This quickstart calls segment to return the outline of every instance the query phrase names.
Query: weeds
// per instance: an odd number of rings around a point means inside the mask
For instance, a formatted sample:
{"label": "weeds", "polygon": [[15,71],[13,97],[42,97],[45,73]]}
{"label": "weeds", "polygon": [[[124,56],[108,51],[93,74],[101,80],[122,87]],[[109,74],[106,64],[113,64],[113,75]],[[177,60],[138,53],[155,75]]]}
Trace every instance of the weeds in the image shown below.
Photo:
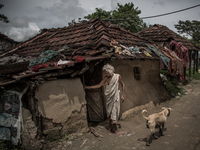
{"label": "weeds", "polygon": [[159,73],[161,73],[167,77],[167,81],[165,81],[165,86],[166,88],[172,96],[181,95],[185,94],[184,93],[183,88],[183,86],[181,82],[179,82],[179,76],[177,75],[171,76],[168,71],[169,70],[163,70]]}
{"label": "weeds", "polygon": [[[159,73],[161,73],[167,77],[167,81],[165,81],[165,84],[166,88],[170,93],[170,94],[174,96],[179,95],[183,95],[184,93],[183,85],[179,80],[179,76],[177,75],[171,76],[168,71],[169,70],[161,70],[161,72]],[[191,77],[189,77],[189,68],[187,65],[186,70],[186,78],[187,76],[189,81],[194,80],[200,80],[200,74],[199,72],[195,72],[195,74],[191,73]],[[193,68],[192,69],[193,71]]]}
{"label": "weeds", "polygon": [[69,139],[68,135],[66,133],[65,136],[62,137],[62,139],[60,139],[60,142],[62,142]]}

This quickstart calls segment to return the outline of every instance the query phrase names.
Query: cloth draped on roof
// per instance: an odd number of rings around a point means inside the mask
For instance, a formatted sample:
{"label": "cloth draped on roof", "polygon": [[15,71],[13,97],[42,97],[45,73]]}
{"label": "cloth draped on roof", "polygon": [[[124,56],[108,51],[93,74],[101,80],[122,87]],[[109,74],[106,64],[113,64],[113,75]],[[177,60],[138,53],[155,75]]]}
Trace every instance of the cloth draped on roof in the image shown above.
{"label": "cloth draped on roof", "polygon": [[120,107],[120,96],[119,94],[120,92],[118,88],[119,81],[118,83],[119,78],[119,74],[113,74],[113,76],[109,84],[106,84],[105,96],[106,98],[106,103],[107,117],[109,117],[110,116],[114,124],[115,123],[116,123],[119,117]]}
{"label": "cloth draped on roof", "polygon": [[183,62],[176,54],[175,52],[171,50],[166,47],[163,47],[165,48],[160,50],[166,55],[166,56],[170,58],[170,63],[168,67],[169,72],[172,76],[173,75],[176,73],[177,73],[181,76],[181,80],[185,79],[184,78]]}
{"label": "cloth draped on roof", "polygon": [[132,50],[136,53],[140,53],[140,51],[139,47],[135,47],[131,46],[131,47],[128,48]]}
{"label": "cloth draped on roof", "polygon": [[183,64],[185,68],[186,67],[188,63],[189,59],[188,53],[188,49],[180,42],[172,41],[170,43],[170,48],[168,49],[173,50],[174,50],[176,54],[179,58],[183,60]]}
{"label": "cloth draped on roof", "polygon": [[29,63],[29,66],[33,66],[44,63],[45,62],[46,62],[54,56],[58,54],[59,53],[51,50],[48,50],[43,52],[38,56],[40,57],[38,57]]}
{"label": "cloth draped on roof", "polygon": [[160,49],[159,49],[156,47],[152,45],[144,43],[145,42],[140,42],[143,44],[144,44],[150,49],[154,52],[161,58],[163,63],[164,63],[164,65],[168,67],[170,60],[170,59],[161,52]]}
{"label": "cloth draped on roof", "polygon": [[135,51],[132,50],[134,49],[125,46],[121,44],[118,44],[118,42],[112,38],[111,39],[110,45],[115,48],[115,53],[121,54],[129,56],[135,57]]}

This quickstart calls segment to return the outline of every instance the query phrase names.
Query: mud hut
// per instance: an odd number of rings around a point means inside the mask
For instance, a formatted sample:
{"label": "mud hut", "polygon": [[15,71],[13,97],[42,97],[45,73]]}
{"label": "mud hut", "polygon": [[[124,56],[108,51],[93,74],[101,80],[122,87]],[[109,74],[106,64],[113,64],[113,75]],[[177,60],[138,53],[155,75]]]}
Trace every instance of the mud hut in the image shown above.
{"label": "mud hut", "polygon": [[[142,37],[150,39],[157,45],[163,47],[165,46],[169,48],[170,42],[173,40],[177,42],[181,42],[188,50],[189,60],[189,76],[191,76],[191,69],[192,63],[193,65],[193,74],[195,74],[195,70],[197,73],[198,69],[198,59],[199,61],[198,51],[200,51],[200,50],[195,47],[195,46],[185,39],[173,31],[171,30],[167,27],[163,25],[157,24],[155,24],[155,25],[137,33],[140,37]],[[192,62],[193,60],[193,63]]]}
{"label": "mud hut", "polygon": [[[9,73],[5,70],[1,72],[1,81],[0,83],[2,95],[6,95],[7,90],[12,93],[12,87],[17,87],[26,83],[26,88],[22,89],[17,93],[24,93],[18,98],[21,112],[21,118],[23,121],[22,140],[25,146],[33,146],[41,145],[35,139],[44,137],[50,140],[54,140],[75,132],[84,132],[88,130],[88,121],[103,122],[106,118],[105,109],[104,88],[84,91],[84,85],[93,85],[99,83],[102,79],[102,68],[104,64],[109,63],[115,67],[115,72],[121,75],[126,87],[125,92],[125,101],[121,108],[121,114],[126,111],[137,106],[151,102],[159,103],[165,100],[169,96],[160,77],[160,59],[157,54],[152,51],[149,47],[153,42],[140,37],[124,29],[117,25],[106,23],[97,18],[89,21],[78,24],[72,26],[54,29],[43,29],[41,33],[14,48],[8,50],[4,53],[0,55],[0,58],[4,58],[8,59],[14,54],[21,58],[23,57],[28,64],[23,71],[13,71]],[[4,66],[17,64],[13,62],[12,64],[5,64]],[[4,107],[5,101],[2,105]],[[112,41],[117,44],[113,44]]]}

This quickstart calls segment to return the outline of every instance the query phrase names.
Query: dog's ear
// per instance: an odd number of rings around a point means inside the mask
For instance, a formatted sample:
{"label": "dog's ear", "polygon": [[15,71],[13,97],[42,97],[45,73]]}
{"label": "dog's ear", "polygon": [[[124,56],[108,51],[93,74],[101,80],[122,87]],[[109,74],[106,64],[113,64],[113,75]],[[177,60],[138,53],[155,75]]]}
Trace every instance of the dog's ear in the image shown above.
{"label": "dog's ear", "polygon": [[173,111],[173,109],[171,108],[167,108],[171,111]]}
{"label": "dog's ear", "polygon": [[[170,114],[170,109],[168,107],[168,113],[167,115],[169,118]],[[172,110],[172,109],[171,108],[171,110]]]}
{"label": "dog's ear", "polygon": [[164,107],[160,108],[163,110],[166,108]]}

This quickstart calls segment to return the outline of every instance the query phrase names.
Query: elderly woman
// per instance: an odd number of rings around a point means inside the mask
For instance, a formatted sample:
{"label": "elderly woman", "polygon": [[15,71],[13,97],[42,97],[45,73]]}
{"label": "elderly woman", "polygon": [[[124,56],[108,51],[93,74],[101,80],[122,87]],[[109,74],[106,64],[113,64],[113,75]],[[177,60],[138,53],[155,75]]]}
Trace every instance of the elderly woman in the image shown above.
{"label": "elderly woman", "polygon": [[106,105],[107,115],[110,127],[110,129],[109,130],[114,133],[116,132],[116,124],[118,120],[120,111],[120,91],[118,87],[119,84],[117,83],[121,83],[122,87],[122,93],[121,97],[122,103],[124,100],[124,88],[125,86],[120,75],[114,73],[114,67],[109,64],[107,64],[103,66],[103,72],[105,75],[104,79],[97,85],[91,86],[85,86],[85,89],[90,89],[99,88],[106,84],[105,94],[106,100]]}

